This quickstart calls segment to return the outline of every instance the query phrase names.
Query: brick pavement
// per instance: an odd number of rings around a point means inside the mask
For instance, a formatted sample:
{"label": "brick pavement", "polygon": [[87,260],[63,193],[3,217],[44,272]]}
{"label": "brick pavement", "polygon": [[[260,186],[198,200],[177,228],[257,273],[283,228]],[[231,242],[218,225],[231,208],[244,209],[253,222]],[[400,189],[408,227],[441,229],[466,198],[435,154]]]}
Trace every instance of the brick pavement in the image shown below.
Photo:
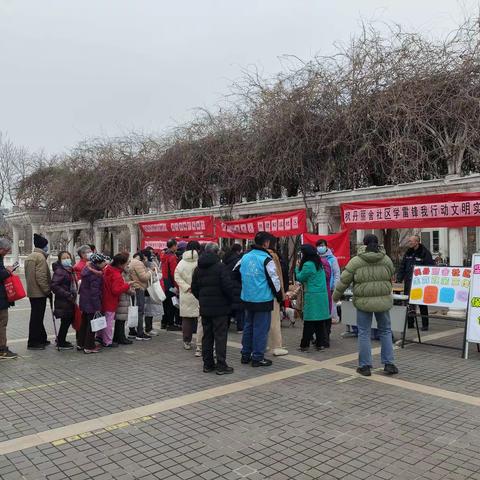
{"label": "brick pavement", "polygon": [[[13,345],[24,358],[0,362],[0,447],[6,439],[23,440],[24,436],[170,399],[180,398],[186,394],[214,391],[216,387],[247,383],[246,389],[228,394],[220,394],[182,406],[104,428],[99,427],[77,437],[39,444],[35,447],[17,450],[0,457],[0,479],[6,479],[215,479],[389,479],[480,479],[480,424],[479,407],[365,379],[354,375],[355,361],[341,361],[341,365],[352,369],[350,375],[322,368],[266,383],[247,384],[260,375],[266,379],[273,373],[293,372],[300,364],[297,360],[314,361],[331,360],[356,351],[355,339],[340,339],[341,326],[335,326],[331,350],[305,355],[295,351],[302,333],[300,326],[282,329],[288,348],[296,355],[275,360],[273,369],[256,369],[239,365],[239,349],[229,347],[229,360],[236,369],[234,376],[203,375],[200,360],[181,348],[180,337],[172,333],[164,334],[148,343],[112,350],[92,357],[74,352],[57,352],[52,348],[39,352],[28,352],[24,341]],[[457,351],[414,345],[396,353],[401,374],[400,379],[479,397],[479,356],[472,350],[472,358],[465,363]],[[9,335],[20,340],[26,336],[27,310],[19,310],[11,316]],[[437,341],[453,344],[462,343],[457,335]],[[436,324],[433,332],[453,327]],[[237,343],[240,337],[233,332],[229,339]]]}

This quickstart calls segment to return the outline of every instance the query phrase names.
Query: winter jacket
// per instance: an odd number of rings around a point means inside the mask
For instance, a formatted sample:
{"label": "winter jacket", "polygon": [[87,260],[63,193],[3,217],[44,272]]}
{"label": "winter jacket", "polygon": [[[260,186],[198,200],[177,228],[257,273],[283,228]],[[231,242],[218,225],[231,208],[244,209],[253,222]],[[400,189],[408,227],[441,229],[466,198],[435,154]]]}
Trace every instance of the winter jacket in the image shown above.
{"label": "winter jacket", "polygon": [[122,272],[119,268],[108,265],[104,268],[102,300],[102,310],[105,312],[115,312],[118,306],[119,300],[122,294],[127,292],[130,288],[129,284],[123,279]]}
{"label": "winter jacket", "polygon": [[[128,309],[131,304],[132,306],[132,300],[131,296],[127,293],[123,293],[120,297],[115,316],[115,320],[122,321],[127,321],[128,319]],[[126,279],[126,275],[124,273],[123,278]]]}
{"label": "winter jacket", "polygon": [[199,257],[198,266],[193,273],[192,282],[192,293],[199,302],[201,317],[207,317],[226,316],[230,314],[233,298],[231,273],[225,265],[220,262],[219,256],[213,253],[207,253]]}
{"label": "winter jacket", "polygon": [[167,250],[162,258],[162,278],[163,288],[167,297],[171,297],[176,296],[171,292],[169,288],[176,287],[174,277],[174,273],[177,266],[178,261],[176,255],[171,250]]}
{"label": "winter jacket", "polygon": [[91,314],[102,311],[103,280],[103,271],[99,270],[88,263],[81,273],[81,281],[79,289],[79,307],[82,312]]}
{"label": "winter jacket", "polygon": [[350,260],[342,274],[340,281],[335,290],[333,298],[337,302],[341,297],[349,285],[353,283],[353,303],[357,309],[366,312],[382,312],[390,310],[393,305],[392,288],[392,284],[391,280],[394,273],[394,267],[392,261],[383,251],[377,252],[366,252],[364,246],[358,255]]}
{"label": "winter jacket", "polygon": [[30,298],[39,298],[48,297],[51,292],[51,274],[46,260],[47,256],[43,250],[36,247],[33,252],[26,258],[24,266],[27,288],[27,296]]}
{"label": "winter jacket", "polygon": [[240,259],[241,259],[242,255],[235,252],[230,252],[223,258],[223,262],[231,272],[234,268]]}
{"label": "winter jacket", "polygon": [[4,284],[5,280],[10,277],[10,273],[6,269],[4,265],[4,257],[0,255],[0,310],[4,310],[9,308],[10,304],[8,301]]}
{"label": "winter jacket", "polygon": [[331,318],[330,298],[325,269],[322,267],[317,270],[315,263],[312,261],[306,261],[300,271],[297,266],[296,273],[296,279],[304,285],[304,293],[303,316],[304,321],[313,321],[326,320]]}
{"label": "winter jacket", "polygon": [[85,267],[87,263],[87,260],[83,258],[79,258],[81,259],[73,266],[73,270],[77,278],[77,281],[80,281],[82,272]]}
{"label": "winter jacket", "polygon": [[409,294],[411,286],[414,267],[417,265],[425,265],[430,266],[435,264],[431,254],[427,248],[422,244],[420,244],[416,251],[412,248],[409,248],[404,255],[397,276],[397,282],[405,282],[405,293]]}
{"label": "winter jacket", "polygon": [[134,281],[133,287],[136,289],[146,290],[148,288],[148,284],[152,277],[152,272],[147,269],[146,265],[142,261],[137,258],[134,258],[130,261],[129,270],[130,279]]}
{"label": "winter jacket", "polygon": [[242,287],[241,295],[241,299],[246,310],[257,311],[273,311],[273,299],[276,298],[279,302],[283,301],[281,287],[280,272],[278,272],[274,261],[269,253],[264,249],[254,245],[251,250],[244,255],[234,270],[235,275],[240,275]]}
{"label": "winter jacket", "polygon": [[174,277],[179,289],[179,301],[180,317],[195,318],[199,316],[199,302],[191,292],[191,288],[193,273],[198,264],[198,253],[195,251],[187,251],[182,254],[182,259],[179,263],[175,271]]}
{"label": "winter jacket", "polygon": [[72,268],[66,268],[57,262],[52,267],[54,271],[51,284],[51,288],[52,292],[55,296],[54,305],[54,313],[57,318],[71,319],[74,315],[77,292],[77,284],[76,275]]}
{"label": "winter jacket", "polygon": [[333,292],[340,279],[341,272],[337,258],[332,253],[331,249],[327,249],[326,253],[320,255],[321,258],[325,258],[329,263],[331,270],[331,275],[330,282],[329,286],[331,291]]}

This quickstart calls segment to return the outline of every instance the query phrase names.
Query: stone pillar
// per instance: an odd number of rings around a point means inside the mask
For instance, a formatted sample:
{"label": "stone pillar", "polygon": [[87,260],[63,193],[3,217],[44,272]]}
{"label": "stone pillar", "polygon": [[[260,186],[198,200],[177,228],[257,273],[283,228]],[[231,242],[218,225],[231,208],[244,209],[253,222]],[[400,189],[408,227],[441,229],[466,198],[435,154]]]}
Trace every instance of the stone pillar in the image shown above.
{"label": "stone pillar", "polygon": [[13,262],[17,262],[19,259],[19,230],[18,226],[14,225],[12,225],[12,231],[13,235],[12,244],[12,252]]}
{"label": "stone pillar", "polygon": [[373,231],[375,233],[373,234],[377,236],[380,246],[384,244],[384,230],[382,229],[377,229]]}
{"label": "stone pillar", "polygon": [[464,249],[463,240],[463,228],[448,228],[449,246],[449,264],[452,266],[463,266],[463,253]]}
{"label": "stone pillar", "polygon": [[356,242],[357,246],[359,245],[363,245],[363,240],[365,236],[365,230],[356,230]]}
{"label": "stone pillar", "polygon": [[135,224],[128,224],[128,228],[130,233],[130,251],[131,255],[133,255],[137,252],[138,248],[138,226]]}
{"label": "stone pillar", "polygon": [[103,250],[103,228],[98,227],[94,227],[93,232],[93,242],[98,252],[101,253]]}
{"label": "stone pillar", "polygon": [[68,230],[66,231],[67,237],[67,246],[66,250],[71,254],[74,259],[76,258],[76,255],[74,241],[74,231],[70,230]]}
{"label": "stone pillar", "polygon": [[119,253],[119,234],[116,230],[112,230],[113,249],[112,256],[118,253]]}
{"label": "stone pillar", "polygon": [[324,210],[320,210],[316,217],[316,220],[318,225],[318,229],[317,231],[319,235],[328,235],[329,233],[329,215],[327,209],[322,209]]}
{"label": "stone pillar", "polygon": [[445,260],[448,255],[448,236],[449,236],[447,228],[439,228],[439,251]]}

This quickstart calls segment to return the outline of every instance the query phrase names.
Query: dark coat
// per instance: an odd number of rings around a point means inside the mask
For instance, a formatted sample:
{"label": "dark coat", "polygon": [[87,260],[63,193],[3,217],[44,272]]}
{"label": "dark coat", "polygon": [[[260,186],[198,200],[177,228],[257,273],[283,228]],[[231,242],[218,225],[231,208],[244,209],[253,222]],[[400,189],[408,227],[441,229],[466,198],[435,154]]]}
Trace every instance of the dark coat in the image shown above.
{"label": "dark coat", "polygon": [[243,256],[234,252],[230,252],[225,255],[223,262],[227,267],[232,272],[235,266],[241,258]]}
{"label": "dark coat", "polygon": [[0,255],[0,310],[4,310],[8,309],[12,305],[8,302],[5,288],[4,283],[5,280],[10,277],[10,273],[6,269],[4,265],[4,258]]}
{"label": "dark coat", "polygon": [[241,258],[243,256],[237,254],[231,251],[223,260],[223,262],[231,273],[232,287],[232,298],[233,296],[232,310],[233,312],[242,311],[244,310],[244,306],[241,300],[241,291],[242,287],[241,282],[241,278],[237,275],[233,273],[233,270]]}
{"label": "dark coat", "polygon": [[93,313],[100,312],[102,309],[103,273],[97,269],[98,273],[94,272],[86,265],[81,274],[81,282],[79,290],[80,296],[79,306],[81,311],[85,313]]}
{"label": "dark coat", "polygon": [[200,310],[201,317],[210,317],[225,316],[229,315],[232,309],[231,306],[233,299],[233,287],[231,277],[231,273],[228,269],[225,264],[221,263],[218,255],[211,253],[207,253],[199,257],[198,266],[194,272],[191,287],[193,295],[199,300]]}
{"label": "dark coat", "polygon": [[422,244],[420,244],[417,250],[410,248],[406,251],[397,274],[397,282],[405,282],[405,294],[409,294],[411,286],[414,267],[417,265],[423,265],[430,266],[435,264],[431,254],[427,248]]}
{"label": "dark coat", "polygon": [[53,275],[51,285],[52,292],[55,296],[54,305],[54,313],[57,318],[66,318],[70,319],[74,316],[75,307],[77,286],[76,281],[76,276],[72,269],[67,269],[57,262],[52,265],[53,271]]}

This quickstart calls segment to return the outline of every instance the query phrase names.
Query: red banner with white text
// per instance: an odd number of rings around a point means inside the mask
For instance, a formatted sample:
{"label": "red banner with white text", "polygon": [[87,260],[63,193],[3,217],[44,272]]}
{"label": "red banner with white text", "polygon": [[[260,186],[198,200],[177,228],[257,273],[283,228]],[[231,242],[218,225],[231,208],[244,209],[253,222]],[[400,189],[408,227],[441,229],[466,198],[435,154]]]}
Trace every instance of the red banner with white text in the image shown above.
{"label": "red banner with white text", "polygon": [[[143,237],[142,242],[142,249],[143,249],[149,246],[153,248],[155,251],[159,251],[163,250],[167,248],[167,243],[169,239],[156,237]],[[192,238],[176,238],[177,242],[182,241],[186,241],[187,243],[192,240],[198,241],[200,244],[204,244],[212,242],[214,243],[218,243],[218,238],[210,238],[200,237],[196,238],[194,237]]]}
{"label": "red banner with white text", "polygon": [[293,211],[238,220],[228,221],[216,220],[216,236],[223,238],[248,239],[253,239],[258,231],[265,231],[270,233],[276,237],[284,237],[300,235],[307,231],[306,210]]}
{"label": "red banner with white text", "polygon": [[377,229],[422,227],[426,228],[433,227],[451,227],[456,228],[470,226],[480,226],[480,192],[469,192],[465,193],[456,193],[396,198],[341,204],[342,227],[346,229]]}
{"label": "red banner with white text", "polygon": [[350,243],[349,232],[345,230],[338,233],[326,235],[319,235],[307,233],[302,235],[302,243],[316,246],[316,242],[321,239],[327,240],[328,248],[330,248],[337,259],[341,267],[345,267],[350,259]]}
{"label": "red banner with white text", "polygon": [[144,236],[157,237],[167,239],[173,237],[205,236],[207,237],[214,236],[214,220],[213,216],[199,216],[197,217],[187,217],[168,220],[161,220],[139,223],[139,226]]}

